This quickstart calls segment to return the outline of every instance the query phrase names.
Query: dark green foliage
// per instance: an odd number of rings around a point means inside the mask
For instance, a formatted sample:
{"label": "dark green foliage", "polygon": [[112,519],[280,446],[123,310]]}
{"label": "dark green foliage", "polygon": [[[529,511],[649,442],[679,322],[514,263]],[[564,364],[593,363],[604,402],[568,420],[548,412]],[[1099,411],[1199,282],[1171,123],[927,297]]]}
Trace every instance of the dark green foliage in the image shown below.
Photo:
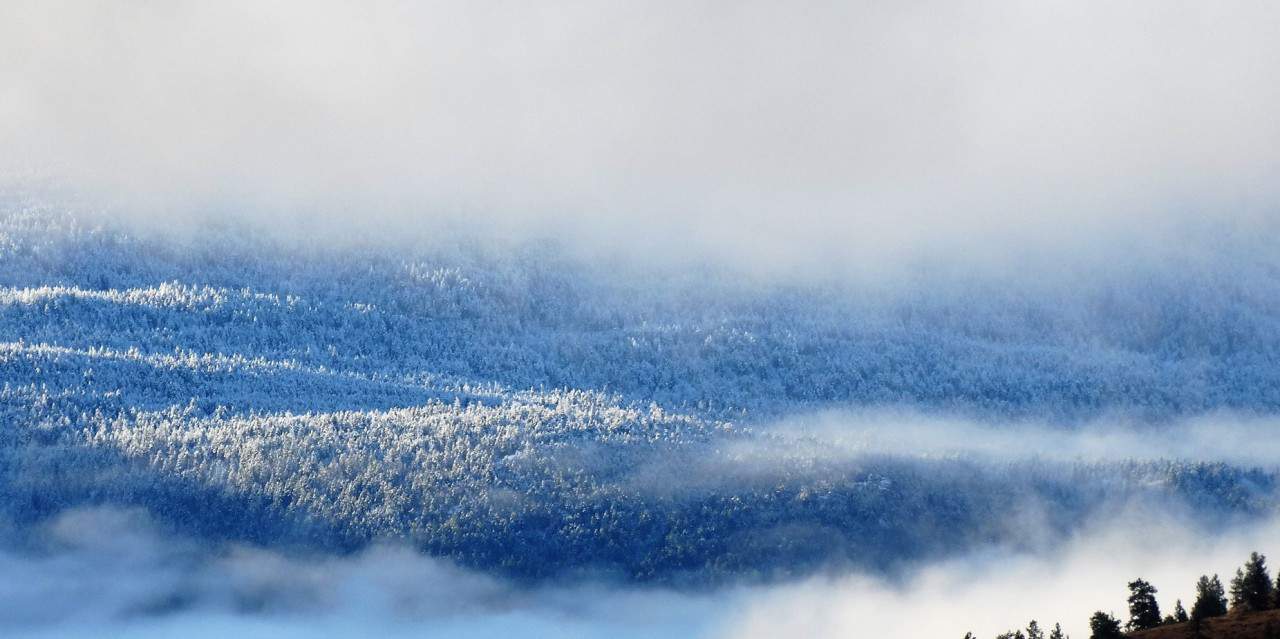
{"label": "dark green foliage", "polygon": [[1219,577],[1215,574],[1212,578],[1203,575],[1198,581],[1196,587],[1197,595],[1190,614],[1191,620],[1195,621],[1225,615],[1227,611],[1227,600]]}
{"label": "dark green foliage", "polygon": [[1230,598],[1229,602],[1231,609],[1246,609],[1245,598],[1244,576],[1243,569],[1237,569],[1235,576],[1231,579],[1229,588]]}
{"label": "dark green foliage", "polygon": [[1034,620],[1029,622],[1026,631],[1026,639],[1045,639],[1045,634],[1040,628],[1038,622]]}
{"label": "dark green foliage", "polygon": [[1174,612],[1165,616],[1162,623],[1164,625],[1173,625],[1187,622],[1189,617],[1179,598],[1176,602]]}
{"label": "dark green foliage", "polygon": [[1060,623],[1055,623],[1054,628],[1050,633],[1048,639],[1069,639],[1069,637],[1063,632],[1061,628]]}
{"label": "dark green foliage", "polygon": [[1089,623],[1091,632],[1090,639],[1122,639],[1121,622],[1113,616],[1098,610],[1090,619]]}
{"label": "dark green foliage", "polygon": [[1272,585],[1269,573],[1265,562],[1265,556],[1254,551],[1242,570],[1237,572],[1239,592],[1237,594],[1237,582],[1233,580],[1232,594],[1233,606],[1240,605],[1244,610],[1257,611],[1269,609],[1272,604]]}
{"label": "dark green foliage", "polygon": [[1139,578],[1127,585],[1130,592],[1128,603],[1130,618],[1127,626],[1129,630],[1144,630],[1159,626],[1162,622],[1156,597],[1157,589],[1143,579]]}

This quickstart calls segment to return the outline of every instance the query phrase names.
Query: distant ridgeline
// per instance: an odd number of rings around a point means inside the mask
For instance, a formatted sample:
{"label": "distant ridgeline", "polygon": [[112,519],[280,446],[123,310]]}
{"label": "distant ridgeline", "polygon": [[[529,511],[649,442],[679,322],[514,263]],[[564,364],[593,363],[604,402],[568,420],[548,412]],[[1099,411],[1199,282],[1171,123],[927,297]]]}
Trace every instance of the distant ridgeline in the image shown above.
{"label": "distant ridgeline", "polygon": [[230,230],[171,243],[85,225],[70,216],[12,207],[0,222],[0,510],[20,531],[66,508],[92,504],[139,506],[181,530],[210,537],[311,550],[351,550],[376,539],[399,538],[470,565],[530,579],[579,571],[662,581],[781,576],[837,565],[884,567],[989,543],[1038,543],[1008,523],[1014,509],[1036,504],[1051,532],[1063,533],[1114,500],[1153,500],[1242,517],[1274,511],[1276,472],[1178,460],[1121,463],[1018,461],[996,464],[963,457],[822,456],[803,446],[779,451],[767,425],[772,418],[827,408],[901,407],[992,422],[1035,419],[1067,427],[1113,413],[1153,423],[1218,410],[1260,415],[1280,412],[1280,278],[1275,263],[1229,255],[1211,268],[1142,273],[1058,292],[979,285],[876,296],[818,287],[749,285],[705,273],[671,276],[603,273],[540,244],[504,254],[491,250],[298,249]]}

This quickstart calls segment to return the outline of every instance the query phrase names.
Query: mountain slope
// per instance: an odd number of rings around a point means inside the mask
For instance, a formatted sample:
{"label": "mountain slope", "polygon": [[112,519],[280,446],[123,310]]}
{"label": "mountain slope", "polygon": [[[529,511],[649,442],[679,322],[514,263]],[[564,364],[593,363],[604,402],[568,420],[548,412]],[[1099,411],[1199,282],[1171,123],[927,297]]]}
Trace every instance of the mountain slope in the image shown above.
{"label": "mountain slope", "polygon": [[1215,410],[1271,415],[1280,402],[1280,287],[1268,263],[1237,259],[1204,273],[1125,280],[1049,293],[989,287],[921,289],[886,298],[823,287],[749,285],[724,275],[672,277],[600,272],[542,245],[517,251],[301,248],[231,230],[177,242],[84,225],[71,217],[26,209],[8,214],[0,229],[0,507],[22,530],[71,507],[94,504],[139,505],[169,525],[216,540],[240,540],[311,551],[348,551],[387,537],[478,567],[530,578],[573,572],[618,574],[640,580],[706,580],[803,574],[835,564],[883,568],[990,544],[1026,546],[1051,542],[1121,503],[1169,505],[1226,521],[1274,510],[1276,471],[1188,459],[1060,460],[864,450],[838,454],[824,434],[782,432],[774,421],[823,409],[895,408],[971,419],[1015,432],[1028,419],[1069,431],[1084,421],[1115,414],[1153,426]]}

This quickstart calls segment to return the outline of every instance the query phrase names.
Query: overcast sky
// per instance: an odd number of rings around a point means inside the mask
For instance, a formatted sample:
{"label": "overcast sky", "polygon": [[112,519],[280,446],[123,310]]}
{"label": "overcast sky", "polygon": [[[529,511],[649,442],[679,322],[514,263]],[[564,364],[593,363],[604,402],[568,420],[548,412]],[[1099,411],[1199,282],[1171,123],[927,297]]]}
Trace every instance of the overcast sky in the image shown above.
{"label": "overcast sky", "polygon": [[11,182],[36,177],[87,192],[126,214],[155,221],[232,213],[286,229],[303,219],[347,228],[432,229],[443,219],[463,220],[481,232],[565,234],[595,243],[800,265],[941,251],[978,253],[1007,245],[1072,243],[1102,235],[1151,233],[1199,216],[1247,225],[1274,216],[1280,165],[1280,4],[1266,1],[1002,2],[456,2],[118,2],[10,0],[0,7],[0,162]]}

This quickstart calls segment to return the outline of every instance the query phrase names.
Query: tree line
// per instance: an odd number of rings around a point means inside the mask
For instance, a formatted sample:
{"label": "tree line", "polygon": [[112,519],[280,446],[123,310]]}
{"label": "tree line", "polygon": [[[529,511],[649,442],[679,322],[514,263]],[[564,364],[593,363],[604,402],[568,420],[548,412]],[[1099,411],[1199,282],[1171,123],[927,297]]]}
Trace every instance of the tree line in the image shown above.
{"label": "tree line", "polygon": [[[1176,601],[1173,611],[1163,616],[1155,596],[1158,591],[1149,581],[1139,578],[1127,584],[1129,591],[1128,603],[1129,619],[1125,623],[1112,614],[1099,610],[1089,618],[1090,639],[1121,639],[1126,633],[1152,629],[1164,625],[1187,624],[1188,635],[1193,638],[1203,637],[1203,622],[1208,619],[1231,614],[1243,614],[1280,608],[1280,573],[1273,582],[1264,555],[1254,551],[1243,566],[1237,569],[1227,590],[1218,575],[1201,575],[1196,584],[1196,597],[1189,613],[1184,607],[1180,599]],[[997,635],[996,639],[1069,639],[1057,623],[1047,635],[1036,620],[1032,620],[1025,629],[1011,630]],[[1268,625],[1263,639],[1280,639],[1280,628]],[[976,635],[970,632],[965,634],[965,639],[976,639]]]}

